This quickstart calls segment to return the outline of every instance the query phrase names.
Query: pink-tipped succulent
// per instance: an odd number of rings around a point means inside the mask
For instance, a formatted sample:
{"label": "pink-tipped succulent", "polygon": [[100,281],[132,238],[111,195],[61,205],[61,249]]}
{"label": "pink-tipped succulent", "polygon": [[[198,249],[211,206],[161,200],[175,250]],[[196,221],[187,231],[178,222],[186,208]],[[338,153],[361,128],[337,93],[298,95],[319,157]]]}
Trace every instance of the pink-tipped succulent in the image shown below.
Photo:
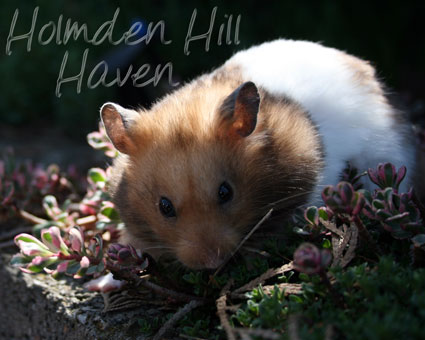
{"label": "pink-tipped succulent", "polygon": [[[27,234],[20,234],[15,237],[15,243],[20,249],[20,253],[14,256],[12,263],[28,273],[34,273],[44,271],[56,277],[62,274],[72,275],[76,279],[90,274],[97,276],[104,272],[106,267],[106,259],[103,249],[103,242],[113,242],[118,236],[118,228],[122,225],[118,213],[110,199],[107,188],[110,169],[90,168],[87,178],[88,185],[83,188],[88,191],[83,198],[78,201],[77,192],[71,183],[73,178],[77,183],[82,182],[74,168],[70,168],[67,177],[63,176],[57,166],[52,165],[45,169],[40,166],[34,166],[30,163],[17,164],[11,151],[0,160],[0,202],[3,208],[9,206],[21,211],[28,202],[34,203],[42,201],[46,221],[36,225],[34,229],[40,239]],[[97,131],[88,136],[89,144],[95,148],[103,150],[109,157],[115,157],[117,152],[109,140],[102,126]],[[147,266],[147,257],[139,258],[134,249],[127,248],[130,253],[130,265]],[[119,257],[121,265],[125,265],[123,250]],[[73,192],[72,201],[68,197]],[[67,194],[62,194],[65,188]],[[113,265],[114,260],[109,259]]]}
{"label": "pink-tipped succulent", "polygon": [[108,260],[111,264],[117,264],[139,271],[147,269],[152,259],[146,254],[136,250],[133,246],[129,245],[124,245],[116,243],[115,244],[111,244],[107,252]]}
{"label": "pink-tipped succulent", "polygon": [[326,220],[326,221],[330,220],[333,216],[333,213],[326,207],[322,207],[318,208],[315,206],[310,206],[305,209],[304,214],[304,218],[310,226],[314,227],[318,227],[320,219]]}
{"label": "pink-tipped succulent", "polygon": [[140,251],[136,251],[135,248],[130,245],[115,244],[111,244],[107,253],[107,262],[106,260],[107,267],[113,274],[113,278],[116,280],[122,280],[130,282],[138,279],[140,275],[149,271],[153,268],[154,261],[149,255]]}
{"label": "pink-tipped succulent", "polygon": [[366,194],[366,203],[362,212],[368,217],[379,221],[385,230],[389,231],[394,237],[400,239],[409,238],[417,234],[424,233],[425,229],[418,209],[412,200],[413,192],[411,189],[408,193],[397,193],[396,189],[389,187],[383,190],[377,190],[373,196],[370,194]]}
{"label": "pink-tipped succulent", "polygon": [[93,133],[88,134],[87,138],[88,144],[94,148],[94,149],[103,151],[105,155],[109,157],[114,158],[116,157],[118,153],[106,134],[106,132],[104,128],[102,123],[99,123],[99,131],[91,132]]}
{"label": "pink-tipped succulent", "polygon": [[20,249],[20,253],[13,257],[11,263],[20,268],[23,272],[32,274],[41,272],[43,271],[57,278],[63,274],[72,276],[77,279],[86,276],[93,276],[98,277],[108,269],[125,279],[129,273],[137,274],[148,269],[149,266],[153,261],[150,256],[137,251],[130,245],[126,246],[119,244],[111,244],[105,257],[102,237],[98,234],[87,242],[86,235],[82,229],[77,227],[71,228],[69,232],[64,232],[62,237],[61,230],[55,226],[41,231],[41,240],[29,234],[20,234],[15,237],[15,243]]}
{"label": "pink-tipped succulent", "polygon": [[327,232],[326,231],[320,222],[321,219],[328,221],[333,217],[333,212],[326,207],[322,207],[310,206],[305,209],[302,214],[302,211],[294,215],[294,221],[298,225],[294,227],[294,230],[297,234],[309,237],[310,238],[314,238]]}
{"label": "pink-tipped succulent", "polygon": [[388,188],[389,187],[393,188],[395,192],[399,192],[398,191],[400,184],[405,177],[407,170],[405,166],[401,166],[397,171],[394,165],[390,163],[379,163],[376,169],[368,169],[368,175],[371,181],[377,185],[382,189]]}
{"label": "pink-tipped succulent", "polygon": [[325,249],[321,250],[314,245],[310,243],[302,243],[297,249],[294,254],[294,259],[293,264],[295,269],[306,274],[318,274],[324,271],[329,265],[331,261],[331,254],[329,250]]}
{"label": "pink-tipped succulent", "polygon": [[318,226],[319,224],[319,210],[317,207],[313,206],[306,208],[306,210],[304,212],[304,217],[308,224],[312,226]]}
{"label": "pink-tipped succulent", "polygon": [[345,214],[349,215],[354,216],[358,215],[361,211],[365,202],[364,196],[361,192],[355,191],[351,183],[345,182],[339,182],[336,187],[332,186],[327,186],[322,192],[322,198],[325,203],[327,207],[332,213],[337,214]]}
{"label": "pink-tipped succulent", "polygon": [[27,273],[38,273],[43,271],[50,274],[56,278],[63,274],[71,275],[75,278],[80,278],[86,275],[101,274],[105,269],[105,261],[103,257],[103,242],[101,237],[97,235],[90,241],[88,246],[86,247],[84,239],[84,234],[82,230],[76,227],[72,228],[66,239],[62,237],[60,229],[54,226],[41,231],[41,241],[29,234],[20,234],[15,237],[15,243],[20,249],[20,253],[13,257],[11,263]]}
{"label": "pink-tipped succulent", "polygon": [[[0,163],[0,195],[1,211],[8,210],[7,217],[17,213],[19,209],[33,208],[34,204],[39,202],[45,195],[54,195],[63,199],[76,190],[70,179],[72,178],[61,173],[59,167],[55,165],[51,165],[46,168],[39,165],[34,165],[30,162],[17,162],[15,158],[12,150],[8,150],[2,156]],[[39,210],[39,205],[34,209]],[[74,170],[73,176],[77,174]]]}

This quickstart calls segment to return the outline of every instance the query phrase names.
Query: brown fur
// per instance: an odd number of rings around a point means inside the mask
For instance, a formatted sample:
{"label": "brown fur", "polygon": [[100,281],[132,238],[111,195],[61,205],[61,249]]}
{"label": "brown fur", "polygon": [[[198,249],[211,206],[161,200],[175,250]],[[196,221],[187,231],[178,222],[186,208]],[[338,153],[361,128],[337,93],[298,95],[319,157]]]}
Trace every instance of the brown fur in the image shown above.
{"label": "brown fur", "polygon": [[381,87],[375,76],[375,69],[371,66],[369,62],[358,58],[348,54],[341,52],[340,55],[343,59],[343,61],[349,69],[354,71],[354,77],[353,81],[357,82],[360,86],[367,87],[371,92],[382,96],[383,95]]}
{"label": "brown fur", "polygon": [[[243,81],[236,69],[220,69],[211,75],[201,77],[161,100],[148,111],[141,111],[140,116],[128,128],[128,135],[136,149],[128,155],[121,154],[114,163],[111,193],[127,228],[125,240],[155,256],[168,253],[175,257],[184,264],[192,268],[217,267],[252,227],[271,207],[275,207],[280,215],[287,215],[296,207],[304,203],[317,180],[317,176],[323,165],[319,139],[315,128],[305,112],[296,104],[285,98],[275,98],[259,88],[261,102],[254,131],[245,137],[232,134],[232,129],[241,128],[233,124],[223,124],[226,120],[223,102]],[[223,205],[218,204],[218,192],[220,184],[226,180],[234,190],[233,200]],[[162,195],[171,200],[176,210],[177,217],[166,218],[159,212],[158,203]]]}

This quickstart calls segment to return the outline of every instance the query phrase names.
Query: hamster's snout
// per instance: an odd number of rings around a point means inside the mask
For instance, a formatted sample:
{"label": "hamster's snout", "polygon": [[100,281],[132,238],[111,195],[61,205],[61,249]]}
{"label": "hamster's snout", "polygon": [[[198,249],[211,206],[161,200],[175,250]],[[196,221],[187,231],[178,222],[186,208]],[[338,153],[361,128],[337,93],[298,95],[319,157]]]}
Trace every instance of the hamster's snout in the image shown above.
{"label": "hamster's snout", "polygon": [[216,252],[210,251],[212,252],[207,252],[204,256],[200,258],[200,264],[201,264],[203,268],[210,269],[215,269],[219,267],[224,261],[225,260],[225,256],[221,254],[220,253],[220,249],[216,249],[218,250]]}
{"label": "hamster's snout", "polygon": [[236,239],[229,239],[225,237],[217,235],[217,239],[212,237],[208,239],[202,238],[195,241],[189,241],[187,240],[180,243],[176,248],[176,256],[178,260],[191,269],[217,269],[227,258],[236,245],[237,244]]}
{"label": "hamster's snout", "polygon": [[178,256],[181,262],[188,267],[192,269],[215,269],[219,267],[224,261],[226,257],[227,253],[222,253],[219,248],[215,250],[211,249],[203,250],[199,248],[197,250],[193,249],[189,252],[180,253]]}

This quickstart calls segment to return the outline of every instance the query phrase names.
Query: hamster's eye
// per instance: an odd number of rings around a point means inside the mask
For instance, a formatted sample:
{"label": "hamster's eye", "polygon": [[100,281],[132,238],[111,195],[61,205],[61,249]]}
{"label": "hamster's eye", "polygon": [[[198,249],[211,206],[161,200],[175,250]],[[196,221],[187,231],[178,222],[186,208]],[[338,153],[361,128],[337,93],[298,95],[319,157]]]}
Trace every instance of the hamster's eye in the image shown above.
{"label": "hamster's eye", "polygon": [[162,197],[161,196],[159,203],[159,208],[161,212],[164,216],[168,218],[177,216],[176,215],[176,213],[172,203],[171,202],[168,198]]}
{"label": "hamster's eye", "polygon": [[227,182],[224,182],[220,185],[218,193],[219,203],[222,204],[223,204],[229,201],[233,198],[233,191],[231,187]]}

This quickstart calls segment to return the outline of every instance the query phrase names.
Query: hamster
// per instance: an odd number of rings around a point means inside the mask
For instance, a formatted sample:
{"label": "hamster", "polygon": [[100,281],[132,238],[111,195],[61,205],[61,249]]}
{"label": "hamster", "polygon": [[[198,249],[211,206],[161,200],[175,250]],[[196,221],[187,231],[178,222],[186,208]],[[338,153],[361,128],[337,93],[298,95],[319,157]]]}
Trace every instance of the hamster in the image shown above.
{"label": "hamster", "polygon": [[223,65],[212,72],[201,76],[166,96],[149,110],[130,110],[113,103],[105,103],[101,109],[101,118],[110,139],[120,153],[113,163],[110,192],[126,226],[122,240],[154,256],[169,255],[192,269],[217,268],[235,248],[249,230],[273,207],[275,219],[281,220],[290,215],[296,207],[317,203],[324,185],[336,184],[347,160],[362,171],[381,162],[391,162],[397,166],[406,165],[408,169],[413,168],[414,150],[408,138],[408,127],[389,104],[373,67],[367,62],[338,50],[310,42],[279,39],[237,53]]}

